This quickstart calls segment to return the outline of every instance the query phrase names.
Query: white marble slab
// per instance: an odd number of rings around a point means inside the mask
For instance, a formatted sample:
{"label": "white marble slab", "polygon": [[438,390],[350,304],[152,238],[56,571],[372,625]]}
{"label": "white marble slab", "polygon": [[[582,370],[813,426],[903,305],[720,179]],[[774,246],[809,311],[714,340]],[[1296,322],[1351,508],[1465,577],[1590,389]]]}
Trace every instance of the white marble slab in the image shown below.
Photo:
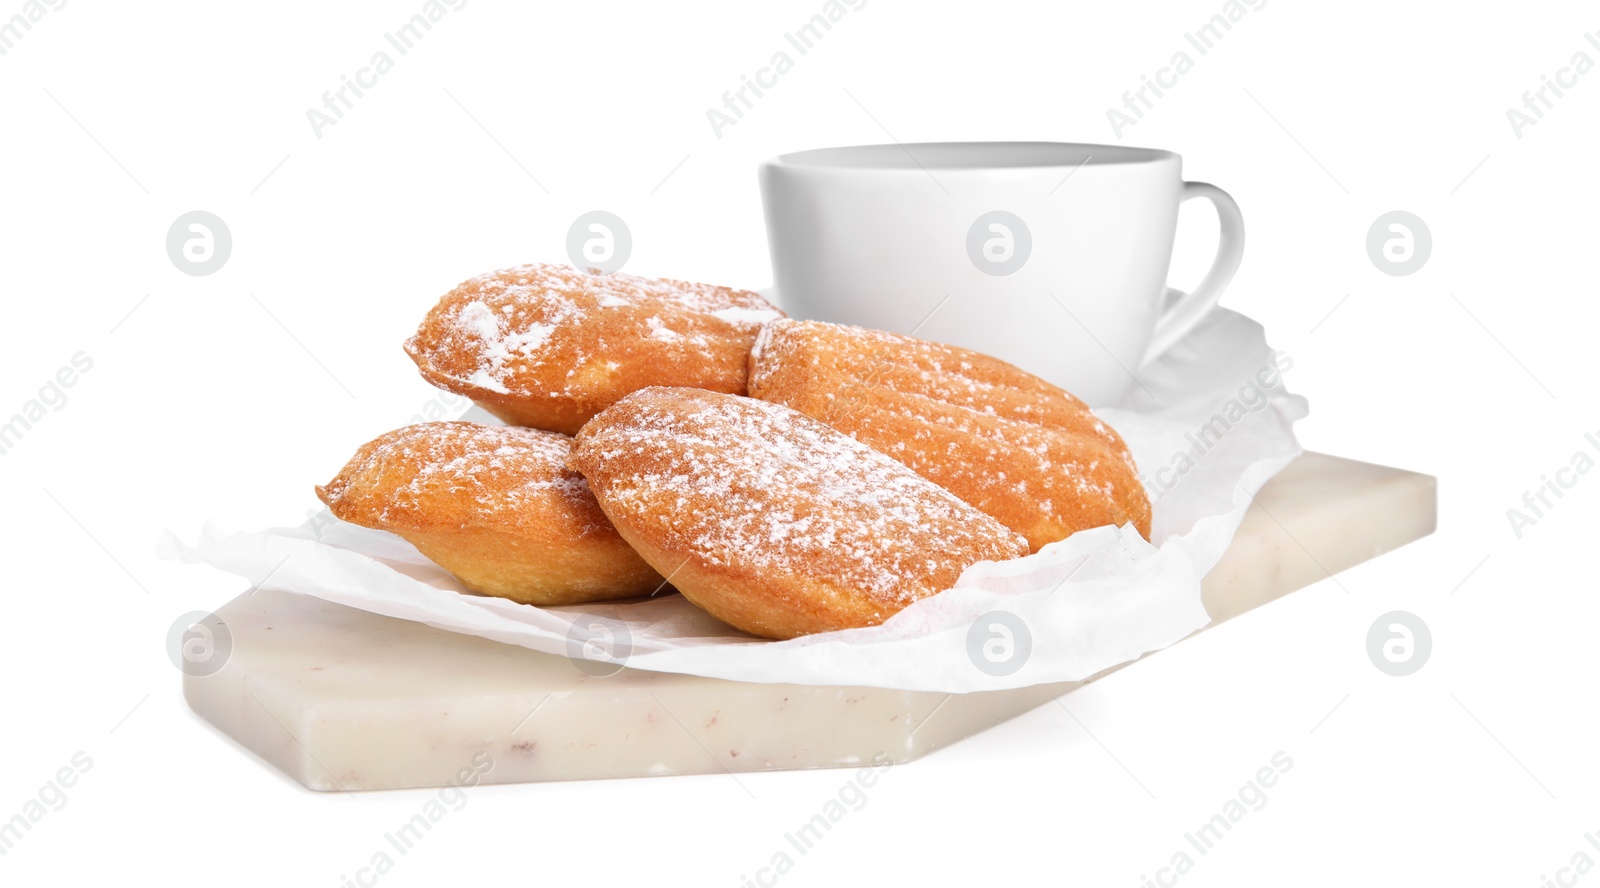
{"label": "white marble slab", "polygon": [[[463,767],[480,782],[517,782],[855,766],[877,759],[903,763],[1008,720],[1082,684],[1078,682],[960,695],[875,689],[754,684],[628,669],[603,677],[586,674],[565,658],[436,629],[289,593],[265,591],[239,597],[217,611],[229,637],[226,663],[211,675],[185,674],[184,689],[190,707],[225,733],[312,790],[343,790],[438,786],[460,781]],[[1317,454],[1305,454],[1261,491],[1229,551],[1204,582],[1206,608],[1218,623],[1434,531],[1437,482],[1429,476]]]}

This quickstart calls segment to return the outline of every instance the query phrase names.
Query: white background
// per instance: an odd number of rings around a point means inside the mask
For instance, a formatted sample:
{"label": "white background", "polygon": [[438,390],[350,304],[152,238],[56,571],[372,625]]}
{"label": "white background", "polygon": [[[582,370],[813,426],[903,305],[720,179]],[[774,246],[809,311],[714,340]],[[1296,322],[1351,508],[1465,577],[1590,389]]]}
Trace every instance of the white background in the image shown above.
{"label": "white background", "polygon": [[[310,794],[249,757],[188,713],[162,639],[180,613],[215,608],[246,588],[241,580],[153,557],[163,527],[192,535],[207,516],[239,530],[299,521],[356,443],[405,422],[433,396],[398,347],[431,302],[465,276],[522,261],[565,261],[563,234],[579,212],[608,208],[633,228],[632,272],[757,287],[770,281],[754,165],[776,152],[830,144],[947,139],[1115,140],[1105,111],[1157,70],[1222,3],[936,5],[874,0],[845,18],[735,126],[714,137],[704,115],[820,7],[820,2],[507,4],[476,0],[448,15],[320,140],[304,116],[422,3],[72,3],[43,17],[0,61],[0,415],[9,416],[79,351],[94,366],[0,463],[6,591],[0,638],[6,704],[0,818],[8,818],[80,749],[95,766],[0,863],[6,885],[92,880],[144,870],[242,884],[339,885],[430,793]],[[1505,514],[1600,431],[1594,380],[1598,72],[1588,74],[1519,140],[1505,112],[1582,49],[1600,17],[1578,1],[1500,8],[1382,2],[1271,3],[1251,12],[1124,137],[1183,153],[1188,175],[1227,187],[1244,209],[1250,236],[1243,267],[1223,303],[1258,318],[1296,362],[1287,383],[1313,404],[1299,430],[1306,447],[1439,475],[1440,533],[1221,627],[1064,699],[999,728],[887,775],[781,884],[860,884],[870,876],[943,884],[1014,877],[1068,884],[1141,885],[1279,749],[1295,767],[1181,884],[1541,884],[1599,831],[1594,634],[1600,471],[1587,476],[1519,540]],[[754,799],[726,776],[479,788],[382,882],[411,886],[478,877],[531,882],[666,880],[737,886],[849,776],[827,771],[742,776]],[[1433,629],[1432,659],[1407,679],[1378,673],[1363,649],[1368,625],[1391,609],[1413,610]],[[1433,230],[1433,258],[1411,277],[1381,275],[1363,246],[1373,219],[1394,208],[1416,212]],[[235,239],[231,260],[209,278],[180,274],[164,252],[167,226],[193,208],[218,213]],[[1197,204],[1185,210],[1173,281],[1191,284],[1205,264],[1216,222]]]}

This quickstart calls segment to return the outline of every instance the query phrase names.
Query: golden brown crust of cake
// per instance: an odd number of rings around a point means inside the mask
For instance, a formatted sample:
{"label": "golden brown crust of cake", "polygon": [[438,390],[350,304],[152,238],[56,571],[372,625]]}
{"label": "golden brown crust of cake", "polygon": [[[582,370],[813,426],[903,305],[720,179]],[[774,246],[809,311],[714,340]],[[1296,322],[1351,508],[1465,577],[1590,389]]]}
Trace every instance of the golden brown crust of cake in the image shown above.
{"label": "golden brown crust of cake", "polygon": [[467,280],[442,298],[404,346],[425,379],[437,387],[464,395],[507,423],[573,434],[592,416],[630,392],[651,385],[677,385],[741,394],[746,390],[747,354],[761,324],[783,315],[756,293],[716,286],[619,274],[590,274],[568,266],[531,264],[498,271]]}
{"label": "golden brown crust of cake", "polygon": [[594,418],[578,434],[570,464],[587,478],[602,508],[624,538],[687,598],[730,625],[762,637],[781,638],[879,624],[911,603],[949,588],[975,562],[1021,557],[1029,551],[1024,538],[874,449],[781,405],[688,388],[647,388],[629,395]]}
{"label": "golden brown crust of cake", "polygon": [[811,321],[779,320],[763,329],[750,358],[749,391],[752,397],[788,406],[885,453],[1026,537],[1034,551],[1086,528],[1130,523],[1148,539],[1152,506],[1123,439],[1074,396],[1003,361],[968,350],[884,332]]}
{"label": "golden brown crust of cake", "polygon": [[632,550],[609,523],[582,477],[565,466],[573,446],[570,436],[537,430],[462,422],[430,422],[395,430],[363,445],[333,480],[315,491],[337,518],[401,536],[475,592],[536,605],[565,605],[650,594],[661,585],[661,577]]}

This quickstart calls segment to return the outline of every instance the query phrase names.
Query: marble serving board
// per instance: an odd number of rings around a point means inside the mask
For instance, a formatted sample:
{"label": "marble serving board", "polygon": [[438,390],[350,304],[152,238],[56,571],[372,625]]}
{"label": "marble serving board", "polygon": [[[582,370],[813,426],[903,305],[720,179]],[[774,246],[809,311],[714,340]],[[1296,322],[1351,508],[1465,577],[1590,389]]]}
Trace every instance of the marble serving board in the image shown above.
{"label": "marble serving board", "polygon": [[[1083,684],[1078,682],[955,695],[869,688],[757,684],[624,668],[605,677],[588,674],[566,658],[429,627],[286,592],[258,591],[235,598],[216,612],[231,638],[224,667],[210,675],[185,674],[184,695],[195,713],[309,789],[326,791],[442,786],[462,778],[498,783],[858,766],[869,761],[907,762],[1023,713]],[[1229,550],[1204,581],[1203,595],[1213,625],[1433,532],[1436,521],[1436,480],[1430,476],[1307,452],[1261,490]]]}

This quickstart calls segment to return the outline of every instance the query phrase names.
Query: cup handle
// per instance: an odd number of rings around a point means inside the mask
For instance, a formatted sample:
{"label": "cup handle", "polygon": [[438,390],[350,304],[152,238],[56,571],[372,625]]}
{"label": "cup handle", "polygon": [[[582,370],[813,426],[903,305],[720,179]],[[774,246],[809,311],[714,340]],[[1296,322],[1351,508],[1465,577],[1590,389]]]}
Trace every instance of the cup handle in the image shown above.
{"label": "cup handle", "polygon": [[1196,198],[1206,198],[1216,207],[1220,222],[1219,246],[1212,266],[1198,286],[1165,308],[1157,322],[1152,339],[1141,366],[1152,363],[1190,332],[1217,304],[1223,291],[1236,272],[1241,262],[1244,244],[1244,230],[1242,214],[1237,204],[1225,191],[1211,184],[1199,182],[1184,182],[1181,202]]}

